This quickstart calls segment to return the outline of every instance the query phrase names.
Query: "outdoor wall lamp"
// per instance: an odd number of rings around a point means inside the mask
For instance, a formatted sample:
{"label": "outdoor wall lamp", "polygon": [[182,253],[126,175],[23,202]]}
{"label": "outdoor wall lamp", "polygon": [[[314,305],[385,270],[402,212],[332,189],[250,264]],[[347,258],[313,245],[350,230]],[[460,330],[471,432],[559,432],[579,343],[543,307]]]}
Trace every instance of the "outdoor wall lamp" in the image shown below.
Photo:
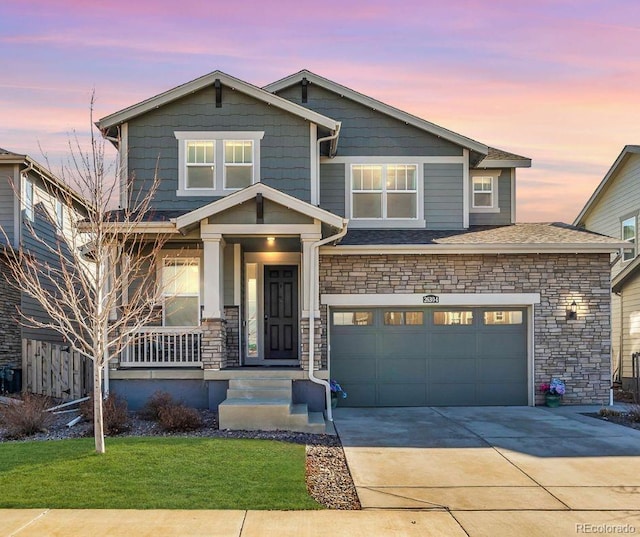
{"label": "outdoor wall lamp", "polygon": [[270,246],[274,244],[275,242],[275,237],[267,237],[267,242]]}
{"label": "outdoor wall lamp", "polygon": [[574,300],[566,311],[566,319],[569,320],[577,320],[577,304],[575,300]]}

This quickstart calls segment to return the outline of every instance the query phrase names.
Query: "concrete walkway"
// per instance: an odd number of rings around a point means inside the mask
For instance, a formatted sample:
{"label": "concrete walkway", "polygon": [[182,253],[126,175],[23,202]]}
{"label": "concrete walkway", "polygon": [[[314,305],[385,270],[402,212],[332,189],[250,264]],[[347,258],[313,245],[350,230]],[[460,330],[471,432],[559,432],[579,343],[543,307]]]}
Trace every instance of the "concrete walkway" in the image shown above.
{"label": "concrete walkway", "polygon": [[528,535],[535,535],[535,526],[548,535],[549,525],[563,524],[575,535],[578,524],[602,524],[620,520],[633,525],[640,533],[640,431],[579,415],[578,411],[597,411],[600,407],[554,409],[521,407],[491,407],[457,408],[432,408],[336,409],[335,421],[363,509],[427,509],[448,511],[470,535],[517,534],[517,526],[528,525]]}

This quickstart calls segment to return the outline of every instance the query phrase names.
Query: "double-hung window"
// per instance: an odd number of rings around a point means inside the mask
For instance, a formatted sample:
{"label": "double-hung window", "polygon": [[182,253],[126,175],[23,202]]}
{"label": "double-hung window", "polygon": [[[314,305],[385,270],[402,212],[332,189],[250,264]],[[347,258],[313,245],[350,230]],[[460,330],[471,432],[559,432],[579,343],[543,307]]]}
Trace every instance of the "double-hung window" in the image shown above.
{"label": "double-hung window", "polygon": [[224,196],[232,192],[246,187],[260,180],[260,141],[264,135],[264,131],[220,131],[216,132],[200,131],[180,131],[174,133],[178,141],[178,196]]}
{"label": "double-hung window", "polygon": [[415,220],[418,216],[418,188],[417,166],[405,164],[352,164],[351,169],[351,192],[352,196],[351,217],[355,219],[382,219]]}
{"label": "double-hung window", "polygon": [[473,201],[472,208],[490,208],[494,205],[493,201],[494,197],[493,188],[493,177],[477,176],[473,178],[472,189],[473,187]]}
{"label": "double-hung window", "polygon": [[60,199],[55,199],[55,210],[56,226],[58,233],[62,233],[64,229],[64,205]]}
{"label": "double-hung window", "polygon": [[624,261],[628,261],[636,257],[636,241],[637,229],[636,218],[637,217],[633,216],[622,221],[621,225],[622,227],[622,239],[632,245],[634,249],[623,250],[622,257]]}
{"label": "double-hung window", "polygon": [[161,271],[163,298],[163,326],[199,326],[200,306],[200,270],[198,258],[172,258],[168,257],[163,259],[162,272]]}

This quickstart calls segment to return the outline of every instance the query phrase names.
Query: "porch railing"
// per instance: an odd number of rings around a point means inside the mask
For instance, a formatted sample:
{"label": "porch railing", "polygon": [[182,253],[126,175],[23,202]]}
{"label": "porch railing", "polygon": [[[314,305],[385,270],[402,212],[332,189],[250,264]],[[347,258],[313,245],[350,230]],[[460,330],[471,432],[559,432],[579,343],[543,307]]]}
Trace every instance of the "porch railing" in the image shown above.
{"label": "porch railing", "polygon": [[198,328],[147,327],[141,329],[131,337],[131,341],[122,357],[121,367],[185,367],[201,365],[201,345],[202,331]]}

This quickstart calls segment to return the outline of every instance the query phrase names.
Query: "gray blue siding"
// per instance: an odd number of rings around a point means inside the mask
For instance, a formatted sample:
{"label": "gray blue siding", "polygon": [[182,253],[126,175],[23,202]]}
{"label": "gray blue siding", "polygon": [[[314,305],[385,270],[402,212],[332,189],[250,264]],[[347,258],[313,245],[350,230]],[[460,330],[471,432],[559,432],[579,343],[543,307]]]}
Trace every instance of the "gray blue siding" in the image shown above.
{"label": "gray blue siding", "polygon": [[345,164],[321,164],[320,169],[320,207],[335,214],[343,217],[346,215],[345,208],[345,178],[346,168]]}
{"label": "gray blue siding", "polygon": [[310,201],[310,134],[309,123],[303,119],[263,103],[227,87],[223,87],[221,108],[215,108],[215,92],[213,88],[207,88],[134,119],[129,123],[128,138],[129,155],[128,160],[129,173],[133,176],[134,194],[151,185],[157,165],[161,184],[153,206],[158,209],[191,210],[211,202],[216,197],[177,197],[178,181],[178,144],[174,131],[264,131],[265,135],[260,144],[261,160],[260,165],[262,182],[305,201]]}
{"label": "gray blue siding", "polygon": [[301,89],[298,84],[278,92],[280,96],[331,118],[342,122],[337,155],[342,156],[462,156],[462,148],[394,118],[318,86],[312,85],[308,86],[308,103],[301,103]]}
{"label": "gray blue siding", "polygon": [[463,227],[463,164],[424,164],[424,196],[426,229],[459,229]]}
{"label": "gray blue siding", "polygon": [[[14,239],[14,203],[17,203],[16,196],[10,182],[15,180],[14,173],[15,165],[6,165],[0,165],[0,225],[6,234],[9,242],[12,243]],[[0,242],[5,242],[4,235],[0,233]]]}
{"label": "gray blue siding", "polygon": [[471,212],[469,221],[470,225],[507,225],[511,223],[511,207],[512,203],[511,194],[511,176],[510,169],[502,169],[498,181],[498,204],[500,209],[500,213],[475,213]]}

